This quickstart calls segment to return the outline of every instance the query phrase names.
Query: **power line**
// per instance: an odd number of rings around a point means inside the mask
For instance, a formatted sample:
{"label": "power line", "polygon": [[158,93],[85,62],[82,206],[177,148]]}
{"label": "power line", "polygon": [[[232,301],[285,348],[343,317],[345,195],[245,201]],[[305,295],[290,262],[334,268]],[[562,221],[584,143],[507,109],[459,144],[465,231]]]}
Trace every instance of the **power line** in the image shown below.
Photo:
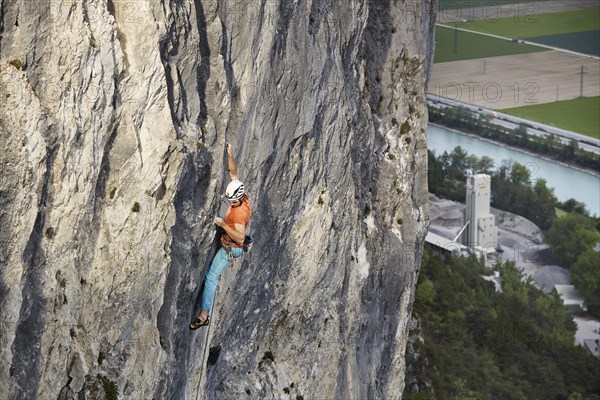
{"label": "power line", "polygon": [[458,51],[458,31],[457,26],[454,26],[454,53],[457,53]]}
{"label": "power line", "polygon": [[580,75],[580,96],[578,97],[583,97],[583,78],[586,73],[587,75],[587,72],[585,72],[586,67],[583,65],[581,65],[580,70],[581,71],[576,74],[579,75]]}

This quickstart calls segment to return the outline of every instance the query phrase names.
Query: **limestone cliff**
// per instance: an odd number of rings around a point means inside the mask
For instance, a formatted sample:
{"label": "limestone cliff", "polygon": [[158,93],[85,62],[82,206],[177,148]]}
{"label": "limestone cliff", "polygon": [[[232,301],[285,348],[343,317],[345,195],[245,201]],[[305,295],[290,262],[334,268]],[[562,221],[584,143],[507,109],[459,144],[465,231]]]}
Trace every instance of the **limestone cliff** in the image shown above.
{"label": "limestone cliff", "polygon": [[[105,399],[178,399],[302,398],[307,399],[398,399],[402,395],[407,327],[428,216],[427,201],[424,85],[431,46],[435,1],[381,0],[251,0],[103,0],[47,1],[0,0],[0,321],[0,397],[10,399]],[[205,270],[216,248],[213,216],[222,211],[225,180],[223,143],[232,142],[239,168],[253,204],[254,250],[224,272],[210,328],[190,333],[188,325],[198,311],[198,296]]]}

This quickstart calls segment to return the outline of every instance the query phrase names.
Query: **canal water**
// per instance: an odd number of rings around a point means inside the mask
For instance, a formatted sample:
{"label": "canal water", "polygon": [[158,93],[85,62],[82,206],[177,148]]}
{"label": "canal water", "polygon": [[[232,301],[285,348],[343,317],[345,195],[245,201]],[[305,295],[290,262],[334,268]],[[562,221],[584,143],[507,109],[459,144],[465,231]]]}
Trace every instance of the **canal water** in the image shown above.
{"label": "canal water", "polygon": [[529,169],[532,181],[542,178],[546,180],[549,187],[554,188],[555,195],[561,202],[573,198],[584,203],[591,214],[600,215],[600,178],[589,173],[585,172],[531,155],[527,154],[475,137],[466,135],[441,127],[430,124],[427,131],[428,148],[438,156],[445,151],[449,153],[457,146],[461,146],[464,150],[479,157],[487,156],[493,159],[496,165],[500,165],[503,160],[508,160],[521,163]]}

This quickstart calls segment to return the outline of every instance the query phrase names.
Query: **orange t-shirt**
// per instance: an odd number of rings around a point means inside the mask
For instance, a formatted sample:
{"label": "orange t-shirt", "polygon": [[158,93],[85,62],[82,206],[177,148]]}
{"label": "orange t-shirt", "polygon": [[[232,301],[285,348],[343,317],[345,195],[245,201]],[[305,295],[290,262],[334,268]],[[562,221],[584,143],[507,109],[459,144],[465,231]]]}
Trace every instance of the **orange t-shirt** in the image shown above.
{"label": "orange t-shirt", "polygon": [[[229,206],[224,220],[227,225],[234,229],[235,229],[235,224],[240,224],[246,227],[248,226],[250,220],[251,208],[249,199],[247,195],[245,195],[241,205],[236,207]],[[244,246],[237,243],[226,233],[224,233],[221,238],[221,242],[228,246],[235,247],[242,247]]]}

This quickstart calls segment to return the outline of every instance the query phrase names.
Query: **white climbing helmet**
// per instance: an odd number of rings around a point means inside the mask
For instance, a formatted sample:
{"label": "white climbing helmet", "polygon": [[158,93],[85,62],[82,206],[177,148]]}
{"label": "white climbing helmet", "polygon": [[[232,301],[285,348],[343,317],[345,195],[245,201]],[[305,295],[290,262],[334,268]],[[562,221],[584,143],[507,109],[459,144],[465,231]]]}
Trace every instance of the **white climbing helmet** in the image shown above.
{"label": "white climbing helmet", "polygon": [[228,200],[230,201],[234,201],[238,200],[242,198],[244,194],[244,186],[242,182],[238,180],[233,180],[233,181],[229,183],[226,189],[225,195]]}

